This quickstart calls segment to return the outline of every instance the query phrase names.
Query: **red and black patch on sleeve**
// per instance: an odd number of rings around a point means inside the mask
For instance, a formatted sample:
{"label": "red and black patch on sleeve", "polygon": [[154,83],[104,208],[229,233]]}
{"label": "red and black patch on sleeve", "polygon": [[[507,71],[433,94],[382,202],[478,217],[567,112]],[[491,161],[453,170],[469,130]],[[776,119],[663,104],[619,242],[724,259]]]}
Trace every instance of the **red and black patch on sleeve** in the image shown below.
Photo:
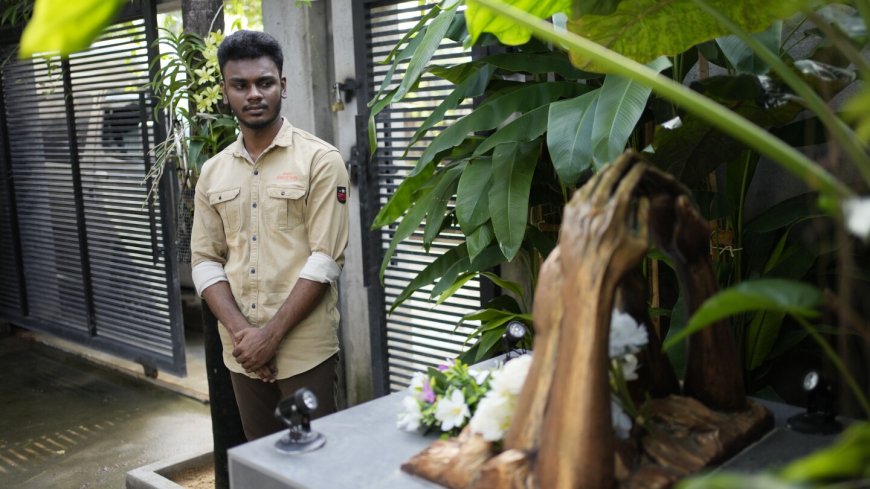
{"label": "red and black patch on sleeve", "polygon": [[339,186],[338,188],[337,186],[337,199],[339,203],[345,204],[347,199],[347,192],[346,187]]}

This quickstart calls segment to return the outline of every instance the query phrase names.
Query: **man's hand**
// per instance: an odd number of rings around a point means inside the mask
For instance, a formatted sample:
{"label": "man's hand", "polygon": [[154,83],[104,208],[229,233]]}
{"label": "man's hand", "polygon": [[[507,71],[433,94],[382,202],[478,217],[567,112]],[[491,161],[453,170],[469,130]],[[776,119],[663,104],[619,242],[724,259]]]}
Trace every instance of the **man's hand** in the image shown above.
{"label": "man's hand", "polygon": [[274,380],[275,373],[270,364],[274,357],[279,343],[273,336],[269,328],[262,328],[248,327],[235,334],[233,338],[234,345],[233,356],[246,371],[258,374],[264,380]]}

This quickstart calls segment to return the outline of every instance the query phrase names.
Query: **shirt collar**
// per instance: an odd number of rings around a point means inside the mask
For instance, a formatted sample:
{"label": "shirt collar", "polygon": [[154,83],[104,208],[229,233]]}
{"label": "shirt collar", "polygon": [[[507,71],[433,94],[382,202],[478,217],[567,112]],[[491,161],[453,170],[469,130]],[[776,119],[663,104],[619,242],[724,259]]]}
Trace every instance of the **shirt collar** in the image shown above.
{"label": "shirt collar", "polygon": [[[264,152],[264,154],[276,146],[283,147],[291,147],[292,144],[294,128],[293,127],[286,118],[282,117],[282,125],[272,142]],[[232,149],[233,156],[250,160],[250,157],[244,145],[241,131],[233,144]]]}

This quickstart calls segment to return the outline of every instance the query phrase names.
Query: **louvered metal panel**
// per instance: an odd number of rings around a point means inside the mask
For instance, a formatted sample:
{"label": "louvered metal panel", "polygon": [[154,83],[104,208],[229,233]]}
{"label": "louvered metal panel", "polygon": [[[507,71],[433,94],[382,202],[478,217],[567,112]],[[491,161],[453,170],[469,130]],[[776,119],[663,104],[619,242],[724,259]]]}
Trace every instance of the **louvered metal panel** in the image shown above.
{"label": "louvered metal panel", "polygon": [[[480,308],[480,291],[478,281],[470,281],[453,297],[438,306],[429,297],[430,286],[415,294],[385,318],[385,351],[389,390],[397,390],[406,386],[413,372],[443,363],[464,350],[467,334],[473,330],[473,323],[456,327],[462,316]],[[407,143],[421,123],[453,87],[448,81],[426,74],[419,83],[421,89],[378,115],[376,121],[378,144],[371,162],[377,178],[378,206],[383,205],[414,166],[417,157],[439,131],[469,111],[469,104],[447,113],[430,134],[404,155]],[[388,65],[380,64],[393,47],[432,5],[414,1],[398,2],[365,2],[363,10],[366,53],[364,62],[367,87],[379,87],[389,69]],[[399,245],[385,273],[382,308],[387,312],[400,292],[417,274],[454,244],[463,240],[458,230],[433,245],[428,252],[422,247],[422,229]],[[433,62],[448,65],[469,61],[470,57],[457,43],[445,40],[433,57]],[[380,232],[381,255],[387,248],[395,230],[394,226]],[[406,67],[401,67],[394,73],[393,88],[401,81]]]}
{"label": "louvered metal panel", "polygon": [[149,184],[145,180],[153,158],[149,153],[160,136],[151,119],[154,105],[145,87],[151,77],[150,62],[157,53],[152,44],[156,36],[152,4],[142,2],[146,11],[106,29],[89,49],[66,58],[41,58],[8,64],[3,71],[6,131],[9,142],[8,160],[12,171],[28,311],[20,320],[30,327],[57,334],[156,368],[183,375],[185,369],[179,287],[174,263],[165,261],[166,256],[173,256],[172,230],[173,214],[168,196],[169,185],[163,182],[159,196],[146,205]]}

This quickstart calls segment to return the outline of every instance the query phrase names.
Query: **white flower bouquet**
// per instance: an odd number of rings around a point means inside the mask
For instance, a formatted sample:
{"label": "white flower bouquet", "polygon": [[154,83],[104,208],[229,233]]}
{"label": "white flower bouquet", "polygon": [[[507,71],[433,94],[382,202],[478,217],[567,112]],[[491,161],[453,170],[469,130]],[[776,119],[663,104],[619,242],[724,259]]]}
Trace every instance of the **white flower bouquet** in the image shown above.
{"label": "white flower bouquet", "polygon": [[[457,435],[468,423],[473,432],[480,434],[486,441],[499,442],[509,428],[521,390],[531,365],[531,355],[525,355],[503,363],[491,371],[477,371],[457,360],[451,365],[444,364],[436,368],[430,368],[426,374],[419,372],[414,374],[403,402],[403,410],[398,416],[397,425],[401,430],[429,432],[437,429],[444,437]],[[640,417],[628,393],[627,382],[637,379],[638,358],[634,355],[648,342],[647,330],[628,314],[614,309],[611,321],[609,351],[611,360],[610,379],[612,394],[611,408],[613,429],[619,438],[628,438],[634,420]]]}

